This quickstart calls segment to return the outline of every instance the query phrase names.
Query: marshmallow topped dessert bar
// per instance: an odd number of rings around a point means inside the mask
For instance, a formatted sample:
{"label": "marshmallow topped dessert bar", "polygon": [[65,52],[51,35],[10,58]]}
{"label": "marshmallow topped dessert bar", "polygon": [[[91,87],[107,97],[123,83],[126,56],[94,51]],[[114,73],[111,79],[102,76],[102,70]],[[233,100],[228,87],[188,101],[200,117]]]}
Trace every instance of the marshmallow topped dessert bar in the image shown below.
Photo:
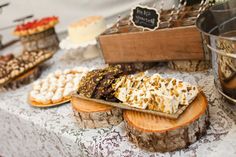
{"label": "marshmallow topped dessert bar", "polygon": [[113,86],[115,93],[115,97],[125,104],[130,105],[128,106],[144,109],[154,110],[166,113],[173,114],[178,111],[180,105],[184,105],[188,106],[197,96],[199,92],[197,86],[191,84],[174,78],[162,78],[159,74],[155,74],[151,76],[147,76],[146,73],[139,73],[139,74],[120,77]]}
{"label": "marshmallow topped dessert bar", "polygon": [[106,27],[105,21],[103,17],[99,16],[92,16],[85,18],[79,21],[73,23],[69,25],[68,29],[69,39],[72,42],[76,44],[78,44],[89,41],[94,39],[103,32],[105,31]]}

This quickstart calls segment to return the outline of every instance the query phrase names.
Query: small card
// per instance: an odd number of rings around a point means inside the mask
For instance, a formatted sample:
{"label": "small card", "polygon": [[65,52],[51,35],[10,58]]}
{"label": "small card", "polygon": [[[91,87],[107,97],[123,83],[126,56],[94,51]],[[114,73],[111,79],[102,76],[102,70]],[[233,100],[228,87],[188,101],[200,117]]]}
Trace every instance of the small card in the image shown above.
{"label": "small card", "polygon": [[160,15],[155,8],[145,7],[147,6],[141,6],[139,5],[132,9],[131,16],[131,21],[134,25],[135,26],[139,28],[147,29],[151,31],[152,31],[156,30],[159,26],[160,20]]}

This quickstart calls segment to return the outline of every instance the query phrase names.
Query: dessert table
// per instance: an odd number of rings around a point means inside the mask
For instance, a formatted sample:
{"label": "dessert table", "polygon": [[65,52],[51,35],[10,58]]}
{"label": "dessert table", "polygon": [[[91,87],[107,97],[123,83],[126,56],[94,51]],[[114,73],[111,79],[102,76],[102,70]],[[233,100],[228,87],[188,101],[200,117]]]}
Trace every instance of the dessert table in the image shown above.
{"label": "dessert table", "polygon": [[[109,156],[113,157],[118,156],[172,156],[177,157],[182,156],[193,157],[214,156],[236,156],[236,151],[235,147],[236,129],[235,125],[236,115],[236,107],[227,103],[220,95],[214,86],[212,70],[191,73],[179,72],[168,69],[164,63],[162,63],[148,71],[151,72],[158,72],[164,75],[173,76],[203,87],[203,90],[206,95],[209,102],[210,122],[211,123],[206,135],[197,142],[191,145],[187,149],[163,154],[161,153],[149,152],[141,149],[129,142],[124,126],[123,122],[118,125],[111,128],[91,129],[80,129],[74,117],[70,102],[57,107],[43,109],[31,107],[27,102],[27,97],[31,88],[31,84],[22,87],[16,90],[10,91],[4,91],[0,92],[0,155],[4,157],[35,157],[48,156],[63,157],[86,156]],[[59,68],[64,69],[76,66],[94,67],[103,66],[105,61],[100,57],[86,60],[81,56],[80,52],[67,52],[60,49],[52,59],[45,63],[43,72],[41,78],[54,71]]]}

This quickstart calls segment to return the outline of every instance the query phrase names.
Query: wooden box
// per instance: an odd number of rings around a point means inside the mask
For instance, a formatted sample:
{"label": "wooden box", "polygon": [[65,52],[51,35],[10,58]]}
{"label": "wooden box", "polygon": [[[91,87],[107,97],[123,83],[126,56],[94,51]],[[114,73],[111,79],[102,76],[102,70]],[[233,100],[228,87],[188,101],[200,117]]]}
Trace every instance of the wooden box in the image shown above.
{"label": "wooden box", "polygon": [[106,63],[114,63],[137,62],[159,61],[180,60],[200,60],[204,59],[204,53],[200,34],[195,26],[188,26],[184,27],[180,27],[161,29],[153,31],[147,31],[131,32],[116,34],[103,34],[98,37],[98,39],[102,52],[104,58]]}

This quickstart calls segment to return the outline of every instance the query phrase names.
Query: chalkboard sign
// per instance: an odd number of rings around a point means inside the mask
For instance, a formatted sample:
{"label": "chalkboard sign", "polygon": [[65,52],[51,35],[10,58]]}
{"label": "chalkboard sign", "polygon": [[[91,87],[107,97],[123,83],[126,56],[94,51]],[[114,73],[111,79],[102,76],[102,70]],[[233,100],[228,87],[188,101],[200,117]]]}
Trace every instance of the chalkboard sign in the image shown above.
{"label": "chalkboard sign", "polygon": [[158,28],[159,26],[160,19],[160,15],[155,8],[151,8],[143,6],[136,6],[133,10],[132,8],[131,16],[131,20],[134,25],[135,26],[141,28],[150,30],[154,30]]}

